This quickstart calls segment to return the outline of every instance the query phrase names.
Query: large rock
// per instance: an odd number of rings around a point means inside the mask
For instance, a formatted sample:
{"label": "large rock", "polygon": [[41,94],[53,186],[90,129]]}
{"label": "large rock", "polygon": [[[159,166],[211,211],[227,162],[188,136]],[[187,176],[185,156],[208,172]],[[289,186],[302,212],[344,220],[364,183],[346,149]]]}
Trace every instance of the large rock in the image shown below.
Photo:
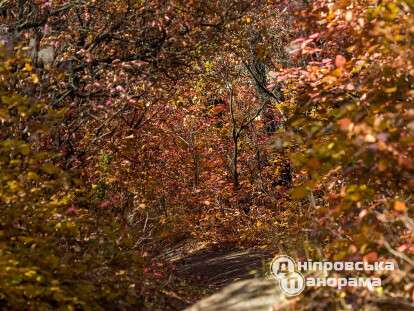
{"label": "large rock", "polygon": [[265,279],[252,279],[235,282],[225,287],[216,293],[198,302],[184,311],[262,311],[281,310],[283,307],[288,305],[288,301],[281,292],[277,283],[274,279]]}

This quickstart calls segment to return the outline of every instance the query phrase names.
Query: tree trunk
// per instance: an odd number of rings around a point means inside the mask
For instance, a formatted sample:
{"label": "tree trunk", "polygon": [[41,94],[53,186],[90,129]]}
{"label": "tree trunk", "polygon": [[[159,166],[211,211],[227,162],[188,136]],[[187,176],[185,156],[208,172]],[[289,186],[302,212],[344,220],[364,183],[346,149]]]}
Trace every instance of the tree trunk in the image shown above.
{"label": "tree trunk", "polygon": [[235,190],[239,189],[240,185],[239,184],[239,178],[237,166],[238,162],[238,136],[234,127],[233,129],[233,134],[232,132],[233,140],[233,146],[232,163],[231,167],[232,177],[233,186]]}
{"label": "tree trunk", "polygon": [[197,150],[196,145],[195,137],[193,132],[191,132],[190,135],[190,139],[189,141],[193,159],[194,171],[194,188],[196,188],[199,186],[200,172],[200,156]]}

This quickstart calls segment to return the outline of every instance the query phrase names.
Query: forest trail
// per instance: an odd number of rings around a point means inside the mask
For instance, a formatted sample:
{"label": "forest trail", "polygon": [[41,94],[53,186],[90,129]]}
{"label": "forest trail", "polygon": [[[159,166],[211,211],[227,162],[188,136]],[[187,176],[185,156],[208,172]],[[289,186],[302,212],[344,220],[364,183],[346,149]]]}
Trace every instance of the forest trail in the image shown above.
{"label": "forest trail", "polygon": [[[187,240],[165,251],[160,257],[176,267],[175,274],[186,280],[195,287],[204,289],[204,295],[192,304],[188,301],[180,308],[184,311],[262,311],[295,310],[295,304],[299,302],[300,297],[287,299],[280,289],[278,284],[269,274],[269,263],[274,256],[271,252],[261,249],[254,248],[248,249],[240,249],[235,247],[191,241]],[[384,297],[380,298],[376,297],[367,301],[366,310],[378,311],[383,310],[414,310],[414,305],[404,300]]]}
{"label": "forest trail", "polygon": [[219,248],[198,244],[190,250],[187,245],[182,245],[169,250],[164,253],[164,259],[175,265],[177,269],[176,273],[197,286],[205,289],[210,295],[184,310],[189,311],[212,311],[219,310],[242,311],[246,310],[259,311],[274,310],[273,306],[279,307],[285,305],[287,301],[280,291],[278,285],[274,279],[264,276],[268,271],[267,266],[272,257],[272,253],[258,249],[250,249],[244,250],[233,248]]}

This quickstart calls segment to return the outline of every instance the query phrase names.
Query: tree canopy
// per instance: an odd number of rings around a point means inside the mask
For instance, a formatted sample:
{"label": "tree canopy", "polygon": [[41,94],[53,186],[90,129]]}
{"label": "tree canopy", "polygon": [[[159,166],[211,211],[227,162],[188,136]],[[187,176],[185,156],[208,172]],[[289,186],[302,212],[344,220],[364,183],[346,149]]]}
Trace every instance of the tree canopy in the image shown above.
{"label": "tree canopy", "polygon": [[160,258],[166,249],[190,240],[223,247],[230,245],[244,249],[261,248],[275,254],[282,252],[302,259],[376,262],[389,259],[398,264],[398,271],[390,275],[363,273],[382,277],[383,285],[375,290],[346,287],[340,291],[330,288],[309,288],[294,305],[298,309],[361,309],[371,300],[398,299],[413,307],[414,223],[412,219],[414,179],[414,0],[293,0],[166,0],[8,0],[0,2],[0,274],[0,308],[10,310],[178,310],[200,296],[191,280],[176,273],[173,265]]}

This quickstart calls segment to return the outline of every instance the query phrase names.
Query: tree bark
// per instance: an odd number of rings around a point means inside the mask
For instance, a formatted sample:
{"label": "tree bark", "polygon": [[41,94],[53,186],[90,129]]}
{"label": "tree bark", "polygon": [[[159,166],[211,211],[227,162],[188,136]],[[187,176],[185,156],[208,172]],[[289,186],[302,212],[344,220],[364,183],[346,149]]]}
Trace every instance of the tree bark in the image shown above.
{"label": "tree bark", "polygon": [[237,127],[237,123],[234,109],[233,90],[231,85],[229,85],[229,95],[230,99],[229,101],[230,109],[230,113],[232,128],[232,136],[233,148],[231,162],[231,170],[233,187],[236,191],[240,186],[239,181],[239,177],[237,165],[238,163],[238,143],[240,134],[240,130]]}

